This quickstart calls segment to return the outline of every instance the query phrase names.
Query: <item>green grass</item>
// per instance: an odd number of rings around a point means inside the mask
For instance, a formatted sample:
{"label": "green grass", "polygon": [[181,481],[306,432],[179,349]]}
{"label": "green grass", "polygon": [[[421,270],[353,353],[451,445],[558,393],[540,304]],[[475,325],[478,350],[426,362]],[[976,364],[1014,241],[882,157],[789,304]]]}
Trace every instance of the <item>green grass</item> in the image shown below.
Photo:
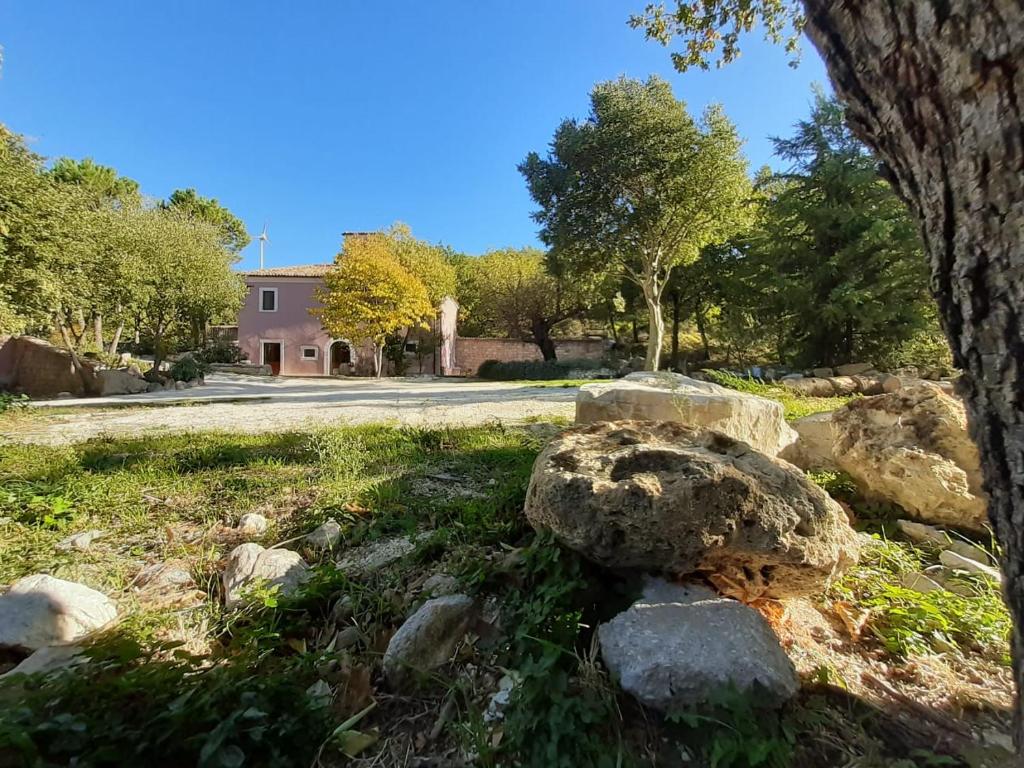
{"label": "green grass", "polygon": [[770,384],[757,380],[744,378],[716,370],[707,370],[703,372],[715,382],[729,388],[761,396],[780,402],[784,408],[786,421],[791,421],[817,413],[835,410],[850,401],[855,396],[815,397],[805,397],[797,395],[791,390],[779,384]]}

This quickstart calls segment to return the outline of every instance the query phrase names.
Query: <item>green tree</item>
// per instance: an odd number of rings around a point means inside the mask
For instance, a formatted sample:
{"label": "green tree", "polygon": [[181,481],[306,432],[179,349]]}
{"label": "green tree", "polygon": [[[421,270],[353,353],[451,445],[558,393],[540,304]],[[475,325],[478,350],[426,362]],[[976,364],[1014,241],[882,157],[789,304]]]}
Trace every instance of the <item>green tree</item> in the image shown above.
{"label": "green tree", "polygon": [[167,200],[160,204],[162,208],[176,211],[190,218],[213,225],[220,231],[224,247],[237,254],[252,241],[245,227],[244,222],[223,206],[216,199],[201,196],[192,188],[174,190]]}
{"label": "green tree", "polygon": [[1019,97],[1024,71],[1024,8],[1021,4],[952,0],[922,3],[899,0],[821,0],[753,2],[749,0],[672,0],[667,7],[654,3],[634,23],[665,44],[678,35],[696,56],[677,58],[677,66],[705,63],[721,38],[735,47],[739,33],[761,23],[771,32],[791,23],[795,30],[803,29],[821,54],[853,130],[881,159],[885,173],[908,205],[920,228],[931,272],[931,286],[957,367],[964,371],[960,386],[969,412],[969,424],[980,451],[991,520],[1004,554],[1005,594],[1015,622],[1013,637],[1014,675],[1018,691],[1015,722],[1015,744],[1024,749],[1024,535],[1024,497],[1019,488],[1024,471],[1024,409],[1020,395],[1024,381],[1024,326],[1016,309],[1024,303],[1020,234],[1024,227],[1023,142],[1018,139],[1024,118],[1024,102]]}
{"label": "green tree", "polygon": [[133,207],[141,204],[141,196],[138,181],[119,175],[115,168],[95,163],[90,157],[80,160],[63,157],[55,161],[49,171],[50,175],[58,182],[77,185],[95,197],[98,203],[108,205],[119,205]]}
{"label": "green tree", "polygon": [[583,317],[593,297],[584,282],[567,280],[564,276],[552,273],[551,264],[546,264],[545,253],[535,248],[512,249],[508,248],[493,251],[466,262],[467,275],[463,283],[462,296],[471,311],[474,327],[482,335],[491,335],[530,341],[538,346],[545,360],[556,360],[556,348],[551,334],[559,325],[572,318]]}
{"label": "green tree", "polygon": [[733,299],[746,303],[759,326],[774,325],[780,330],[783,361],[805,366],[838,364],[887,354],[924,327],[929,316],[927,272],[919,234],[905,207],[877,171],[877,161],[846,127],[841,105],[818,92],[810,119],[799,123],[793,138],[774,140],[776,155],[792,164],[789,171],[764,178],[759,185],[762,199],[754,232],[740,240],[741,259],[738,272],[742,285],[732,291]]}
{"label": "green tree", "polygon": [[368,339],[374,347],[374,373],[379,378],[383,371],[383,354],[390,337],[404,329],[415,326],[426,327],[423,321],[431,315],[433,308],[426,288],[421,280],[396,260],[393,240],[382,232],[368,235],[347,238],[342,250],[336,257],[334,266],[325,277],[325,286],[316,293],[320,306],[309,310],[332,336],[354,339]]}
{"label": "green tree", "polygon": [[432,244],[414,237],[409,226],[397,221],[383,234],[390,239],[393,258],[421,281],[426,289],[432,306],[436,309],[445,297],[455,295],[457,286],[455,270],[449,261],[450,250],[440,245]]}
{"label": "green tree", "polygon": [[591,115],[586,121],[567,120],[557,129],[547,158],[532,152],[519,167],[539,208],[534,217],[541,225],[541,237],[551,248],[552,255],[568,272],[579,275],[618,272],[641,287],[648,310],[647,369],[659,367],[664,329],[662,296],[673,269],[696,259],[704,245],[729,237],[740,222],[749,184],[736,130],[719,107],[708,108],[699,123],[692,118],[666,82],[655,77],[643,82],[624,78],[596,85],[591,95]]}

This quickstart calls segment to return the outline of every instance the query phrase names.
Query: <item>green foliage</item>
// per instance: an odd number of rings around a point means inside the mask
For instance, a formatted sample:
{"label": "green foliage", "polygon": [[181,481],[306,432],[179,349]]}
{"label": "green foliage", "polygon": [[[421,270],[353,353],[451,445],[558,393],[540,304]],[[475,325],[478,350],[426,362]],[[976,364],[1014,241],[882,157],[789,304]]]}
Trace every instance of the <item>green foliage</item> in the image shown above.
{"label": "green foliage", "polygon": [[666,720],[682,727],[684,740],[696,746],[711,768],[788,768],[791,763],[795,734],[778,712],[758,705],[759,691],[741,692],[732,687],[712,692],[706,704],[686,710],[667,713]]}
{"label": "green foliage", "polygon": [[29,397],[24,394],[16,394],[4,391],[0,391],[0,414],[10,411],[14,411],[26,409],[29,405]]}
{"label": "green foliage", "polygon": [[565,120],[557,130],[546,159],[533,152],[519,166],[538,209],[533,216],[541,226],[540,238],[552,248],[548,259],[569,279],[602,282],[623,276],[641,288],[649,311],[648,369],[657,369],[662,343],[661,297],[674,268],[695,260],[703,247],[731,236],[746,217],[745,201],[749,195],[749,181],[737,131],[718,106],[708,108],[700,121],[694,120],[666,81],[653,77],[644,82],[624,78],[596,85],[591,94],[591,113],[587,120]]}
{"label": "green foliage", "polygon": [[912,366],[924,371],[930,371],[944,376],[953,374],[955,370],[948,339],[938,326],[937,321],[933,321],[897,346],[876,356],[876,364],[884,370],[893,370],[898,368]]}
{"label": "green foliage", "polygon": [[49,173],[55,180],[64,184],[76,184],[94,195],[99,204],[116,204],[126,206],[137,206],[141,204],[141,196],[138,182],[118,174],[114,168],[97,164],[90,158],[77,161],[63,156],[54,162]]}
{"label": "green foliage", "polygon": [[748,336],[760,334],[769,338],[780,361],[800,366],[831,365],[882,356],[923,329],[936,326],[928,289],[927,267],[918,231],[902,202],[877,172],[876,161],[846,127],[839,103],[818,93],[810,119],[799,124],[792,139],[775,139],[776,154],[793,165],[787,173],[761,175],[757,188],[760,200],[759,213],[751,231],[733,240],[727,247],[706,250],[702,257],[714,275],[718,298],[733,329]]}
{"label": "green foliage", "polygon": [[872,611],[868,627],[891,653],[900,656],[956,650],[962,653],[987,649],[1003,649],[1000,661],[1009,665],[1008,641],[1011,624],[1007,609],[997,586],[982,577],[964,574],[958,578],[957,591],[940,590],[924,593],[902,587],[900,578],[903,574],[921,571],[935,560],[935,553],[906,544],[876,537],[876,544],[862,549],[860,563],[830,590],[833,597],[851,601]]}
{"label": "green foliage", "polygon": [[247,232],[243,222],[215,199],[199,196],[194,188],[173,191],[167,201],[161,203],[162,208],[175,211],[190,219],[207,223],[215,227],[221,234],[221,242],[225,248],[237,254],[251,242],[251,238]]}
{"label": "green foliage", "polygon": [[203,356],[188,354],[173,362],[168,372],[175,381],[191,381],[202,378],[209,372],[209,364]]}
{"label": "green foliage", "polygon": [[0,756],[19,757],[24,765],[63,764],[100,765],[145,764],[155,768],[188,765],[216,768],[309,764],[328,727],[325,710],[316,707],[304,689],[316,678],[311,669],[299,663],[264,657],[212,663],[166,646],[147,650],[130,641],[111,641],[91,648],[93,662],[69,673],[0,684]]}
{"label": "green foliage", "polygon": [[406,357],[406,352],[405,335],[400,333],[388,335],[384,345],[384,358],[390,362],[393,375],[398,376],[405,376],[408,370],[408,361]]}
{"label": "green foliage", "polygon": [[494,360],[486,360],[478,367],[477,376],[484,379],[502,381],[525,380],[553,380],[566,379],[569,372],[576,370],[598,370],[601,366],[600,361],[586,359],[543,361],[538,360],[505,362]]}
{"label": "green foliage", "polygon": [[219,339],[204,347],[198,354],[201,359],[207,363],[212,363],[229,364],[241,362],[243,359],[243,353],[240,347],[235,343],[228,341]]}
{"label": "green foliage", "polygon": [[711,59],[722,45],[717,65],[728,64],[740,55],[739,41],[741,36],[759,27],[763,27],[765,39],[776,44],[784,43],[786,51],[791,54],[793,65],[798,60],[800,36],[804,25],[803,4],[794,0],[669,0],[666,2],[653,2],[647,5],[643,13],[631,16],[629,22],[631,27],[642,29],[647,37],[667,46],[677,37],[682,39],[684,50],[670,54],[675,67],[680,73],[694,66],[707,71]]}

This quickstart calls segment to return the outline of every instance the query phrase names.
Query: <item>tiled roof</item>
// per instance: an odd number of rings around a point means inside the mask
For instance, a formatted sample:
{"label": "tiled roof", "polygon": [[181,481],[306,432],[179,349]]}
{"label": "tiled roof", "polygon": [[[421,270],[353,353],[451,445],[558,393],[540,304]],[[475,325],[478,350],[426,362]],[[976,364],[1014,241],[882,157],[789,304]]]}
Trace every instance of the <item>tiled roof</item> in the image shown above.
{"label": "tiled roof", "polygon": [[279,267],[267,268],[260,270],[251,270],[242,272],[245,276],[260,277],[323,277],[332,266],[331,264],[311,264],[307,265],[298,265]]}

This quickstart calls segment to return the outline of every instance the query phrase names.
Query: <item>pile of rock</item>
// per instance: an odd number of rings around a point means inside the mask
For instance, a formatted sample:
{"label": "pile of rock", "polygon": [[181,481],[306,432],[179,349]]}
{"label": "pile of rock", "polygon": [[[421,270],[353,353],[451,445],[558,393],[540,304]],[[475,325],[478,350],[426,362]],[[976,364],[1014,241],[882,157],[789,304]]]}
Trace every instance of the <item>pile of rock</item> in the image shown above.
{"label": "pile of rock", "polygon": [[[603,660],[624,687],[646,705],[664,710],[703,701],[729,684],[741,690],[757,689],[763,704],[781,703],[798,689],[794,669],[766,620],[743,602],[819,593],[858,558],[859,542],[841,507],[797,469],[727,435],[674,422],[625,420],[577,426],[558,435],[537,458],[527,495],[526,515],[535,528],[552,531],[562,542],[598,564],[614,570],[636,569],[678,578],[707,579],[723,593],[744,598],[740,603],[693,583],[683,586],[652,579],[634,606],[599,628]],[[707,399],[725,396],[712,390]]]}

